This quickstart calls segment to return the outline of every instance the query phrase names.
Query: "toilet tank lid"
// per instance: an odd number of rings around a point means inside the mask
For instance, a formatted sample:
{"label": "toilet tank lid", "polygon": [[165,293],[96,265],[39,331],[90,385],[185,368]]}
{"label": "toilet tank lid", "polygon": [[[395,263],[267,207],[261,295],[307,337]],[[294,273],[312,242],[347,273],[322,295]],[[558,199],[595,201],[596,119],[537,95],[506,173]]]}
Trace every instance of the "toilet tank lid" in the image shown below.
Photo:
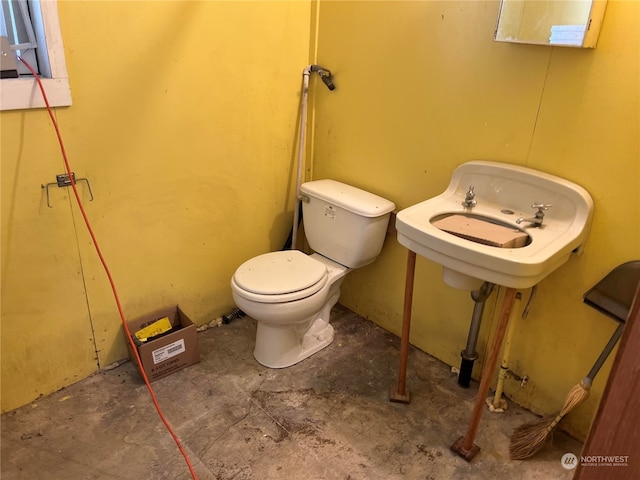
{"label": "toilet tank lid", "polygon": [[328,179],[307,182],[301,185],[301,192],[306,195],[317,198],[335,205],[362,216],[369,217],[375,217],[384,215],[394,210],[395,207],[394,203],[377,195],[337,181]]}

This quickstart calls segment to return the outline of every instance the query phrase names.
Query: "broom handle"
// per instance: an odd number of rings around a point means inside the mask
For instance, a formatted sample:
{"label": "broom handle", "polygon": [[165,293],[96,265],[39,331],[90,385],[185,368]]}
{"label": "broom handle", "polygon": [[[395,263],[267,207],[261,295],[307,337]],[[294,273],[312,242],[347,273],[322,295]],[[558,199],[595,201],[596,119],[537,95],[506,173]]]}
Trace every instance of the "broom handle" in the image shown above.
{"label": "broom handle", "polygon": [[618,326],[612,335],[609,341],[603,350],[588,374],[583,381],[586,383],[588,380],[589,387],[597,374],[621,336],[624,327],[624,323],[620,322]]}
{"label": "broom handle", "polygon": [[[597,374],[621,336],[624,327],[624,323],[619,323],[607,344],[594,364],[587,376],[581,381],[580,385],[583,389],[588,390],[590,389],[594,378]],[[546,428],[546,432],[551,432],[567,412],[562,411],[557,414],[552,423],[549,424]]]}

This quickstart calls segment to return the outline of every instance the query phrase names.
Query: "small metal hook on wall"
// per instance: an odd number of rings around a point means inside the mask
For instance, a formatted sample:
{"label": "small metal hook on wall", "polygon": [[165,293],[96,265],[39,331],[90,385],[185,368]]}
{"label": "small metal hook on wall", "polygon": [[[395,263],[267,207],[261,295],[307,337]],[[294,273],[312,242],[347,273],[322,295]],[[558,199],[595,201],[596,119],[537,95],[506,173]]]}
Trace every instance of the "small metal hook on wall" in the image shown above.
{"label": "small metal hook on wall", "polygon": [[50,205],[49,187],[53,185],[57,185],[59,187],[68,187],[72,185],[72,181],[76,184],[83,181],[86,182],[90,197],[90,202],[94,199],[90,185],[90,184],[87,178],[76,178],[75,173],[71,171],[71,179],[68,173],[56,175],[56,182],[49,183],[41,185],[41,188],[46,190],[47,205],[49,208],[53,208],[51,204]]}

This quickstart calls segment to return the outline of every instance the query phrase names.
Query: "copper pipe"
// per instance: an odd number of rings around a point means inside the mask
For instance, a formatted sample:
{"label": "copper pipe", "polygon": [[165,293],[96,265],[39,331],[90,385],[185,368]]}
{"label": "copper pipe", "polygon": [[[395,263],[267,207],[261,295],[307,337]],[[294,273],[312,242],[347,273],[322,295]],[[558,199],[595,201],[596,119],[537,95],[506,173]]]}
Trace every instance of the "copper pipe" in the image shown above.
{"label": "copper pipe", "polygon": [[403,319],[400,350],[400,362],[398,380],[397,386],[390,391],[390,401],[405,403],[410,403],[410,395],[406,388],[406,379],[408,359],[411,317],[416,258],[416,253],[409,249],[407,260],[405,286],[404,306],[403,311]]}

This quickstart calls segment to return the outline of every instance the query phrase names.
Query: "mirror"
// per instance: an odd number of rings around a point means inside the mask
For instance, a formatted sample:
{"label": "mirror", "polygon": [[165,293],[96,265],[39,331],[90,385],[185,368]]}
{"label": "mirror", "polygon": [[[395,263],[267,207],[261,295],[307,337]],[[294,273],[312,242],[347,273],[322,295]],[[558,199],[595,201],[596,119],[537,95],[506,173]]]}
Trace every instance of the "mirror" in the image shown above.
{"label": "mirror", "polygon": [[507,42],[585,48],[595,48],[606,5],[606,0],[501,0],[500,9],[494,39],[501,42]]}

